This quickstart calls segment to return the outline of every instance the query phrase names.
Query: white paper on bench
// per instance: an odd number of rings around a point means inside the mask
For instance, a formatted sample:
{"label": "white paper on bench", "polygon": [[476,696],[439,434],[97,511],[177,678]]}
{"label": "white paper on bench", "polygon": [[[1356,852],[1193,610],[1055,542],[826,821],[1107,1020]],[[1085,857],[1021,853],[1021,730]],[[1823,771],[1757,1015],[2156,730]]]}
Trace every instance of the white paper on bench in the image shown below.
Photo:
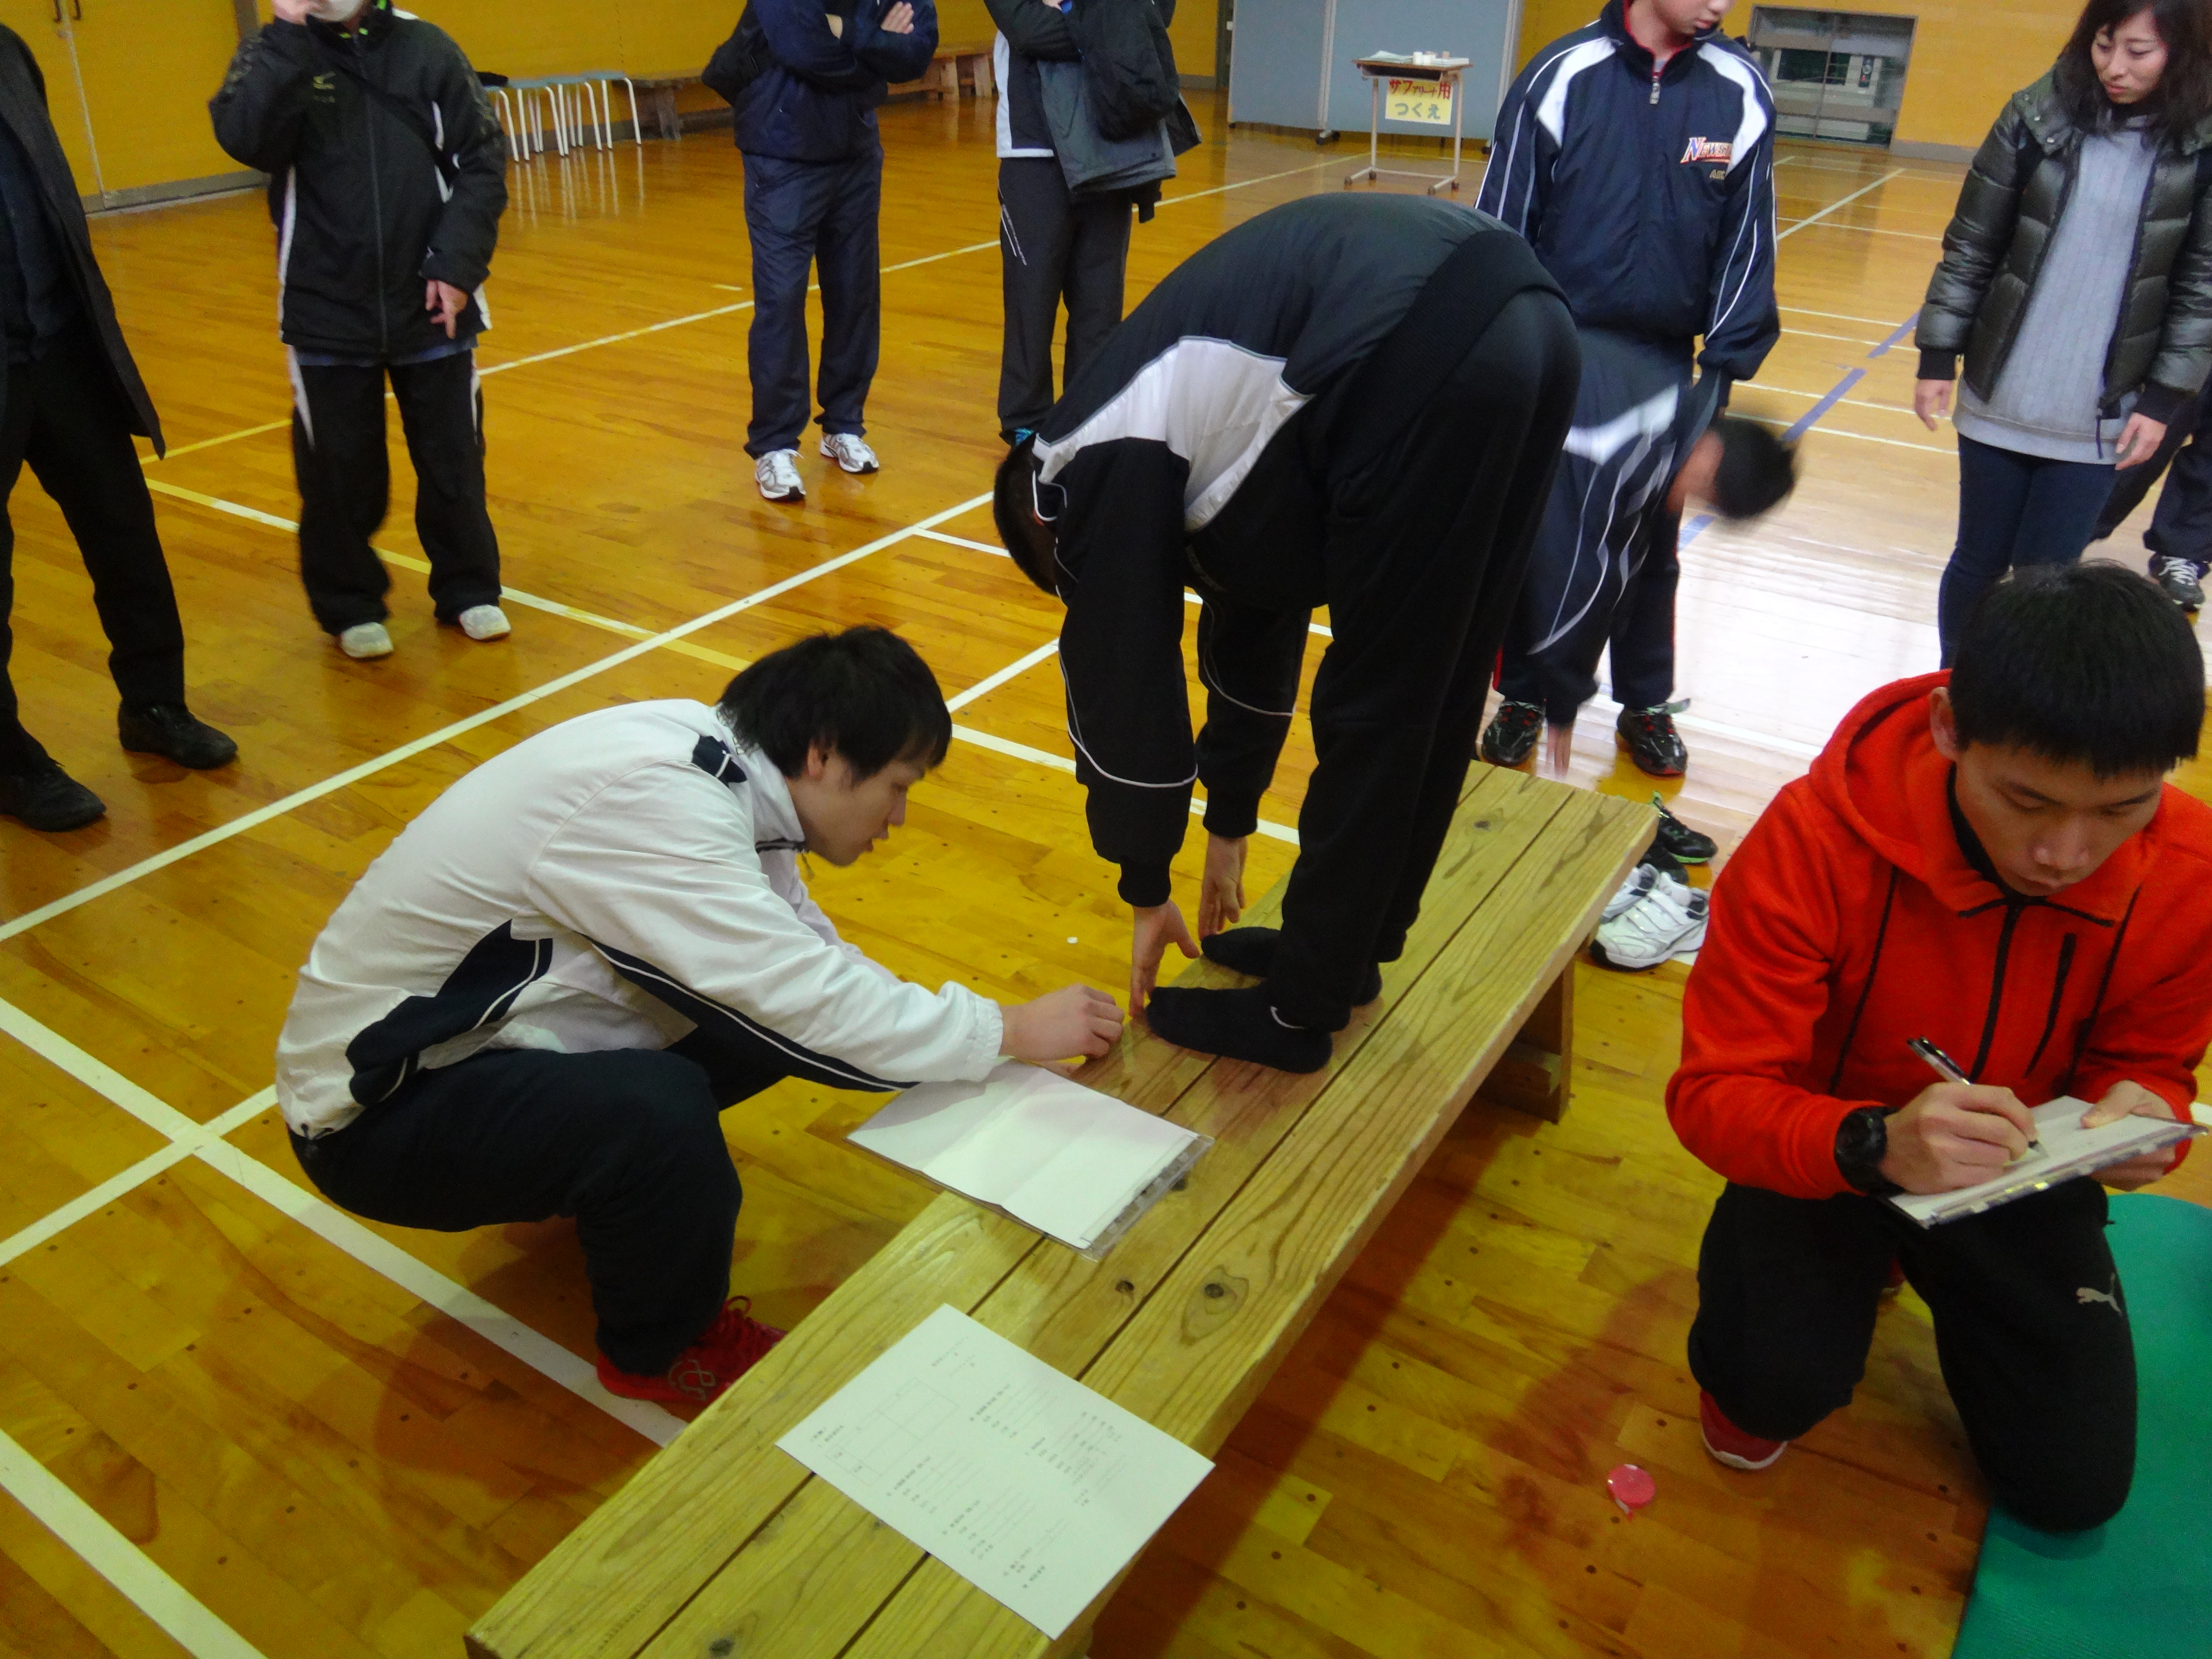
{"label": "white paper on bench", "polygon": [[925,1084],[905,1091],[848,1136],[854,1143],[919,1171],[958,1193],[1000,1207],[1036,1229],[1079,1249],[1086,1249],[1197,1138],[1193,1132],[1039,1067],[1007,1061],[979,1084]]}
{"label": "white paper on bench", "polygon": [[1047,1635],[1056,1639],[1164,1523],[1212,1467],[1208,1459],[948,1305],[939,1308],[775,1443],[820,1478]]}

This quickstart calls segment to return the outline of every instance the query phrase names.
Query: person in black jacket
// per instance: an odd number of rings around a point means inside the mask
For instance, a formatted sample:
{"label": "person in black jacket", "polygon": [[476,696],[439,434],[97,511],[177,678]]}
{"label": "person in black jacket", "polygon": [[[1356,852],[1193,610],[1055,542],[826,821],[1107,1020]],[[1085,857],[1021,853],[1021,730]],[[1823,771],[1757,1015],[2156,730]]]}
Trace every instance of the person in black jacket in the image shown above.
{"label": "person in black jacket", "polygon": [[[1122,195],[1075,201],[1066,183],[1046,115],[1037,65],[1042,62],[1075,62],[1081,55],[1070,15],[1073,0],[985,0],[998,30],[994,63],[1000,92],[996,118],[1004,327],[998,413],[1002,437],[1010,443],[1036,425],[1054,401],[1051,347],[1061,304],[1067,312],[1060,386],[1065,388],[1121,317],[1133,203]],[[1175,0],[1158,0],[1163,23],[1172,21]]]}
{"label": "person in black jacket", "polygon": [[[1569,299],[1578,325],[1647,339],[1670,351],[1686,374],[1693,356],[1725,406],[1729,382],[1752,378],[1780,335],[1774,289],[1773,100],[1755,61],[1718,28],[1728,0],[1607,0],[1598,21],[1542,48],[1516,81],[1502,109],[1478,204],[1528,237]],[[1688,758],[1668,706],[1674,685],[1674,601],[1680,572],[1672,538],[1655,544],[1631,602],[1617,612],[1612,643],[1620,738],[1639,769],[1657,777],[1681,774]]]}
{"label": "person in black jacket", "polygon": [[[1578,350],[1568,309],[1525,242],[1486,216],[1423,198],[1362,194],[1311,198],[1270,210],[1222,236],[1171,272],[1106,342],[1032,435],[1011,450],[998,472],[994,512],[1010,554],[1068,612],[1059,645],[1072,738],[1097,851],[1121,866],[1120,896],[1133,908],[1131,1000],[1160,1035],[1182,1046],[1300,1072],[1322,1067],[1353,1006],[1379,995],[1377,964],[1399,957],[1460,795],[1486,691],[1574,404]],[[1314,607],[1326,604],[1334,633],[1311,695],[1316,763],[1299,817],[1300,853],[1284,900],[1282,931],[1237,927],[1246,847],[1291,719]],[[1198,954],[1173,896],[1169,866],[1184,836],[1193,782],[1204,781],[1208,843],[1199,918],[1206,954],[1267,982],[1237,991],[1152,990],[1166,944]],[[1209,695],[1206,726],[1193,744],[1182,655],[1186,585],[1199,592],[1198,670]]]}
{"label": "person in black jacket", "polygon": [[22,38],[0,25],[0,326],[5,332],[4,392],[0,392],[0,812],[44,832],[71,830],[97,820],[106,809],[97,795],[71,778],[23,727],[8,667],[12,653],[13,529],[3,508],[25,463],[61,508],[93,581],[94,605],[112,648],[108,666],[121,698],[118,732],[125,750],[159,754],[188,768],[216,768],[235,757],[236,744],[191,714],[185,702],[183,629],[133,432],[164,452],[158,417],[128,349],[92,246],[78,190],[48,113],[44,76]]}
{"label": "person in black jacket", "polygon": [[819,381],[821,454],[852,475],[876,472],[880,460],[865,440],[865,402],[878,364],[880,337],[878,222],[884,154],[874,112],[891,83],[918,79],[937,48],[937,19],[933,0],[750,0],[732,46],[752,46],[767,62],[734,101],[737,147],[744,154],[744,198],[756,301],[748,348],[754,407],[746,446],[763,496],[775,501],[804,501],[796,448],[808,421],[808,352],[805,310],[810,267],[818,266],[824,329]]}
{"label": "person in black jacket", "polygon": [[236,161],[270,174],[269,203],[279,238],[280,325],[295,386],[294,453],[301,498],[301,574],[314,617],[350,658],[388,655],[388,576],[369,543],[389,507],[383,398],[388,376],[417,477],[416,528],[432,570],[428,586],[437,617],[479,641],[505,636],[497,540],[486,508],[482,398],[472,351],[488,321],[483,292],[506,202],[506,144],[476,74],[457,45],[435,26],[391,9],[390,0],[275,0],[275,20],[242,44],[210,108],[217,142]]}

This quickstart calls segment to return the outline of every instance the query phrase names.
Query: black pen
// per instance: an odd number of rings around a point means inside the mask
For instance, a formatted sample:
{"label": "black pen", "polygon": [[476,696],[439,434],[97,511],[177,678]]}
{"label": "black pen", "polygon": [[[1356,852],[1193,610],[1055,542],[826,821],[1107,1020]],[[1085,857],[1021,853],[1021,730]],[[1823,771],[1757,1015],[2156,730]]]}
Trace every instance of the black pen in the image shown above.
{"label": "black pen", "polygon": [[[1972,1081],[1946,1053],[1926,1037],[1909,1039],[1906,1047],[1943,1079],[1953,1083],[1972,1086]],[[2035,1152],[2041,1151],[2039,1139],[2031,1135],[2027,1149]]]}

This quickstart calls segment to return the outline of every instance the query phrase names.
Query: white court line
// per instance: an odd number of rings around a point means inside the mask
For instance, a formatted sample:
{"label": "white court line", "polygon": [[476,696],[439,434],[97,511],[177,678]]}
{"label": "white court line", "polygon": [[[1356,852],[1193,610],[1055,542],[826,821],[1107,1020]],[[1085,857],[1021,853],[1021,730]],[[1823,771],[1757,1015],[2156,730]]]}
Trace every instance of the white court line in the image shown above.
{"label": "white court line", "polygon": [[[1907,232],[1900,229],[1862,226],[1838,222],[1821,224],[1819,228],[1825,230],[1857,233],[1941,242],[1943,237],[1936,234]],[[1810,225],[1814,222],[1808,220],[1803,224]]]}
{"label": "white court line", "polygon": [[948,701],[946,706],[949,712],[956,712],[1055,654],[1058,650],[1058,641],[1046,643],[1006,667],[988,676]]}
{"label": "white court line", "polygon": [[1896,325],[1893,319],[1873,318],[1848,313],[1838,313],[1810,308],[1783,305],[1777,307],[1781,312],[1814,316],[1838,320],[1850,320],[1876,325],[1893,331]]}
{"label": "white court line", "polygon": [[[973,745],[998,752],[1009,757],[1073,775],[1076,769],[1072,760],[976,729],[955,724],[953,730],[955,737]],[[1297,830],[1264,819],[1257,821],[1255,833],[1294,846],[1299,845]],[[1193,816],[1201,816],[1206,808],[1204,799],[1194,799],[1188,809]]]}
{"label": "white court line", "polygon": [[797,574],[471,715],[168,848],[0,925],[1,942],[168,866],[512,713],[541,701],[867,556],[916,532],[964,514],[990,499],[987,494],[957,504],[847,553],[821,562]]}
{"label": "white court line", "polygon": [[[187,1155],[199,1159],[343,1251],[656,1443],[665,1446],[682,1430],[684,1421],[654,1404],[612,1395],[598,1382],[595,1367],[249,1155],[222,1137],[274,1104],[274,1088],[264,1090],[202,1126],[9,1003],[0,1000],[0,1029],[114,1104],[171,1139],[177,1158],[156,1153],[94,1189],[55,1213],[79,1220],[121,1194],[117,1184],[132,1173],[147,1179]],[[19,1254],[62,1230],[52,1216],[5,1241],[6,1255]]]}
{"label": "white court line", "polygon": [[44,1526],[196,1659],[264,1659],[263,1654],[214,1613],[10,1437],[0,1432],[0,1485]]}
{"label": "white court line", "polygon": [[[651,629],[584,611],[502,585],[500,601],[562,617],[635,639],[652,638]],[[286,532],[297,532],[298,523],[254,508],[178,486],[162,480],[149,478],[147,482],[151,491],[197,504],[209,509]],[[380,549],[372,549],[380,558],[420,573],[432,568],[427,562]]]}
{"label": "white court line", "polygon": [[1791,222],[1788,228],[1779,231],[1776,238],[1778,243],[1801,229],[1820,222],[1832,214],[1861,198],[1905,172],[1904,168],[1895,168],[1846,197],[1839,199],[1806,218]]}

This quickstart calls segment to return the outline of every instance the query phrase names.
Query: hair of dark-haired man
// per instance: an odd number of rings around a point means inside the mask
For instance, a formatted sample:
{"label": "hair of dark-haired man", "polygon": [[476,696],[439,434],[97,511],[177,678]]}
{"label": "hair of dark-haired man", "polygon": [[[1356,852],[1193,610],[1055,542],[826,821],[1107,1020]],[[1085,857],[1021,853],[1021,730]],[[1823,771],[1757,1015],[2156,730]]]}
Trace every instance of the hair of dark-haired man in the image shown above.
{"label": "hair of dark-haired man", "polygon": [[[2107,131],[2124,120],[2143,116],[2162,144],[2178,149],[2191,131],[2212,112],[2212,26],[2208,26],[2204,0],[2089,0],[2054,66],[2054,86],[2073,125],[2087,133]],[[2100,34],[2147,10],[2167,50],[2167,59],[2156,88],[2138,105],[2116,107],[2107,97],[2095,71],[2090,50]]]}
{"label": "hair of dark-haired man", "polygon": [[2110,561],[2087,561],[2066,567],[2027,567],[1993,586],[1977,607],[1956,647],[1948,692],[1959,744],[2018,746],[2058,763],[2087,764],[2100,780],[2141,773],[2162,775],[2180,761],[2196,757],[2205,713],[2205,675],[2201,647],[2181,611],[2147,577]]}
{"label": "hair of dark-haired man", "polygon": [[1714,476],[1711,504],[1723,519],[1742,520],[1756,518],[1775,508],[1792,493],[1796,483],[1796,449],[1760,422],[1740,417],[1723,416],[1710,428],[1722,444],[1721,457]]}
{"label": "hair of dark-haired man", "polygon": [[722,695],[718,707],[738,738],[760,750],[787,778],[802,775],[815,746],[844,759],[857,780],[871,778],[897,760],[932,769],[944,762],[951,738],[951,720],[933,673],[909,643],[886,629],[860,625],[837,635],[819,634],[771,653],[738,673]]}
{"label": "hair of dark-haired man", "polygon": [[1032,453],[1034,438],[1025,438],[1009,451],[996,471],[993,498],[994,518],[1001,542],[1019,568],[1044,592],[1059,596],[1053,565],[1057,537],[1038,514],[1036,469]]}

